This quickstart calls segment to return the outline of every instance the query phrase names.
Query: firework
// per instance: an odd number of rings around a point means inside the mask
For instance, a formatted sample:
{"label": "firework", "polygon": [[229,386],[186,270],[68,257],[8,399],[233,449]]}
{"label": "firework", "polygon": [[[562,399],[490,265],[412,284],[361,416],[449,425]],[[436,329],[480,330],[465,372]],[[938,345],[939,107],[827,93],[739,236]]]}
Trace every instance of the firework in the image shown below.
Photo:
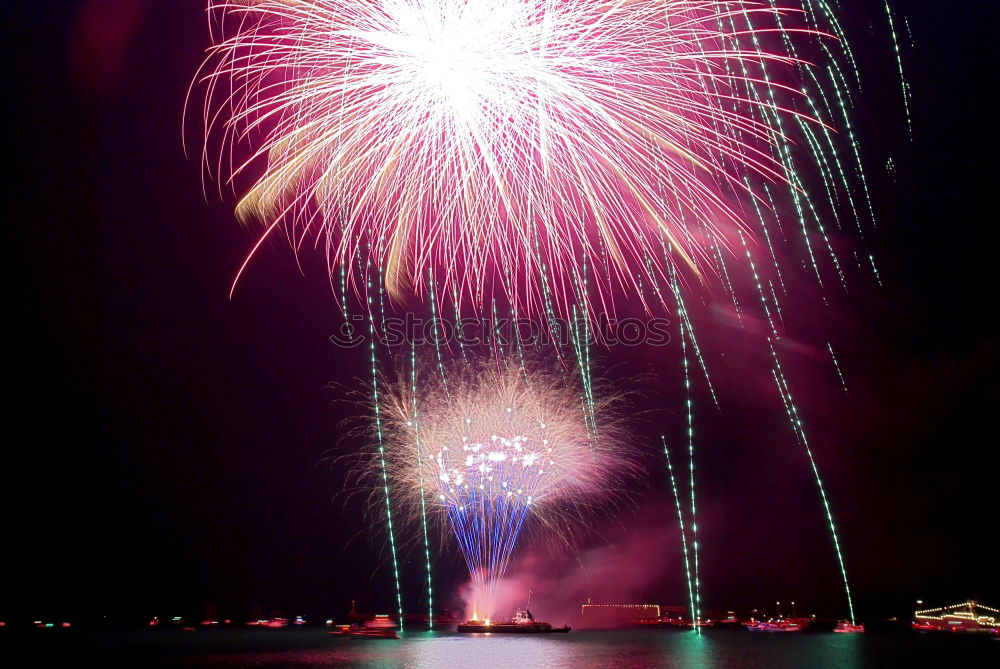
{"label": "firework", "polygon": [[383,435],[391,479],[395,482],[395,506],[416,522],[425,508],[428,517],[450,528],[465,559],[476,594],[475,615],[490,618],[496,586],[504,574],[523,528],[530,525],[543,530],[544,536],[568,541],[583,520],[598,507],[614,502],[621,477],[632,468],[617,447],[619,431],[608,413],[620,396],[600,394],[598,409],[603,417],[600,439],[589,430],[582,414],[590,409],[581,392],[564,374],[513,364],[505,367],[471,364],[457,366],[449,372],[447,386],[436,373],[427,374],[419,388],[408,379],[396,386],[384,401]]}
{"label": "firework", "polygon": [[[705,267],[716,273],[716,249],[729,246],[724,230],[745,225],[742,203],[771,208],[760,183],[789,183],[792,168],[781,118],[817,127],[795,74],[801,62],[790,50],[792,36],[817,34],[807,12],[746,1],[673,0],[605,2],[533,0],[213,0],[208,4],[216,36],[203,70],[206,136],[222,139],[222,153],[204,152],[206,167],[232,178],[254,180],[238,204],[239,217],[264,221],[267,235],[282,229],[296,248],[308,243],[326,244],[332,273],[368,255],[393,297],[424,291],[428,269],[444,295],[479,308],[501,295],[517,314],[546,308],[567,317],[574,302],[607,307],[620,290],[644,299],[637,286],[667,282],[668,266],[678,262],[700,277]],[[347,272],[356,288],[363,277]]]}
{"label": "firework", "polygon": [[[830,271],[845,289],[848,281],[826,226],[842,230],[849,217],[860,232],[875,216],[850,113],[860,72],[835,11],[827,0],[620,0],[209,0],[213,45],[198,77],[204,89],[205,170],[239,190],[238,217],[265,225],[250,258],[270,235],[285,234],[293,247],[324,246],[332,278],[338,271],[343,313],[352,289],[368,310],[370,336],[385,313],[384,297],[427,296],[436,332],[449,300],[457,321],[466,305],[481,315],[521,317],[542,311],[549,325],[558,317],[570,321],[581,385],[576,430],[586,434],[598,477],[608,465],[597,442],[599,400],[591,385],[589,338],[602,339],[597,318],[613,314],[622,296],[648,310],[673,308],[679,328],[686,396],[692,615],[697,617],[701,599],[690,366],[700,366],[712,401],[718,403],[681,289],[695,278],[721,289],[739,317],[757,302],[766,321],[777,389],[796,436],[810,456],[840,565],[852,620],[853,607],[836,526],[778,355],[783,301],[804,272],[823,287]],[[545,519],[588,498],[578,491],[549,506],[569,483],[497,505],[528,475],[522,454],[546,437],[513,423],[495,435],[440,427],[439,416],[463,413],[455,402],[475,396],[485,412],[473,424],[490,425],[505,417],[485,410],[517,377],[503,365],[482,388],[461,372],[453,395],[440,345],[435,350],[440,381],[392,395],[387,442],[382,442],[375,346],[371,356],[381,473],[400,615],[402,611],[391,514],[418,508],[412,490],[420,490],[421,519],[431,503],[452,523],[473,573],[492,583],[514,546],[482,544],[485,523],[515,538],[526,519],[558,529]],[[451,460],[443,445],[458,434],[494,460]],[[781,242],[789,242],[804,263],[782,263]],[[423,440],[419,406],[430,406],[431,435]],[[885,5],[902,78],[900,45],[889,4]],[[428,528],[422,525],[430,607]],[[424,499],[425,479],[437,487],[437,497]],[[420,457],[398,459],[406,442]],[[460,474],[467,487],[440,488]],[[552,397],[566,389],[539,379]],[[909,124],[909,85],[901,81]],[[827,346],[842,383],[844,379],[829,341]],[[402,497],[390,503],[390,480]],[[459,531],[463,517],[479,522]]]}

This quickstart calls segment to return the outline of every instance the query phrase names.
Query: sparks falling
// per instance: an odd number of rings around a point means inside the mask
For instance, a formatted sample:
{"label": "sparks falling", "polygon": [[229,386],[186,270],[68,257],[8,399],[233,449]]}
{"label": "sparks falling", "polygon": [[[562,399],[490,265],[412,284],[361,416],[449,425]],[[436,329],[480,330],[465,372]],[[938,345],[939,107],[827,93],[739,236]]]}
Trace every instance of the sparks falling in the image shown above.
{"label": "sparks falling", "polygon": [[[390,471],[396,486],[398,508],[408,508],[416,524],[423,500],[428,516],[450,528],[464,557],[474,587],[477,613],[484,618],[491,616],[496,587],[505,572],[523,529],[529,524],[544,530],[545,537],[568,539],[583,518],[615,497],[616,483],[629,470],[628,461],[617,449],[615,420],[604,420],[599,440],[580,418],[582,395],[561,372],[548,373],[533,367],[526,373],[520,362],[504,367],[460,364],[450,371],[446,387],[438,374],[427,372],[421,384],[399,383],[385,401],[385,435]],[[601,396],[595,401],[602,418],[619,398]]]}
{"label": "sparks falling", "polygon": [[[399,303],[414,295],[428,299],[436,334],[444,315],[540,316],[570,321],[583,398],[575,413],[593,443],[599,434],[588,343],[599,315],[615,316],[616,304],[675,313],[683,350],[695,609],[700,598],[690,366],[700,368],[713,402],[719,405],[683,294],[698,281],[731,302],[738,320],[758,305],[766,321],[780,396],[787,410],[792,395],[776,348],[783,326],[782,303],[802,280],[847,289],[848,280],[833,237],[850,224],[862,235],[875,215],[851,113],[862,76],[834,5],[824,0],[625,0],[617,3],[563,0],[208,0],[213,43],[198,78],[204,90],[205,171],[239,191],[238,217],[264,224],[262,234],[233,281],[270,236],[284,235],[296,251],[309,245],[324,248],[346,320],[350,291],[369,309],[370,334],[374,335],[372,285],[378,285],[377,314],[384,315],[386,295]],[[477,435],[479,450],[513,466],[512,452],[534,446],[534,433],[497,431],[499,443]],[[429,385],[421,382],[408,437],[421,453],[409,460],[427,480],[436,462],[421,459],[427,414],[418,407]],[[451,401],[445,356],[436,346],[437,407]],[[408,470],[391,462],[381,476],[391,546],[395,555],[388,481]],[[909,91],[890,6],[886,5],[909,125]],[[846,569],[825,493],[813,462],[852,612]],[[428,534],[423,526],[429,608],[432,596]],[[482,503],[441,492],[452,509]],[[783,242],[802,263],[784,262]],[[801,422],[792,421],[796,438],[806,443]],[[524,502],[520,523],[538,511]],[[740,286],[744,268],[752,274],[752,286]],[[463,480],[484,481],[473,470]],[[873,256],[870,271],[881,282]]]}

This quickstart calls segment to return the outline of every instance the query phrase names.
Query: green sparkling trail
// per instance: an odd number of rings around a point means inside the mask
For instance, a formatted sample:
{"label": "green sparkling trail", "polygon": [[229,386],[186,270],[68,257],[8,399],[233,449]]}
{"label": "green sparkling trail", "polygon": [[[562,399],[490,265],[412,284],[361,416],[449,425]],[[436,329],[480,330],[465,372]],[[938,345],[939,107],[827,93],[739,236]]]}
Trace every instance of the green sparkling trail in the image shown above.
{"label": "green sparkling trail", "polygon": [[403,611],[399,571],[393,524],[388,475],[385,457],[385,448],[382,427],[381,409],[378,382],[376,347],[376,334],[375,319],[371,293],[372,286],[370,277],[367,282],[367,294],[369,321],[371,377],[376,432],[386,510],[387,526],[391,552],[394,581],[395,582],[400,631],[404,630]]}
{"label": "green sparkling trail", "polygon": [[693,587],[685,525],[679,491],[673,469],[668,447],[664,436],[661,434],[661,440],[663,447],[667,465],[669,478],[672,487],[679,524],[685,570],[691,614],[691,619],[695,621],[696,615],[696,605]]}
{"label": "green sparkling trail", "polygon": [[[672,264],[668,264],[668,270],[670,275],[671,289],[675,302],[676,311],[679,318],[682,335],[682,346],[686,346],[683,335],[687,336],[703,374],[710,396],[716,408],[720,407],[717,395],[709,373],[707,362],[699,345],[694,329],[679,283],[677,272]],[[670,247],[665,244],[663,250],[665,257],[669,259]]]}
{"label": "green sparkling trail", "polygon": [[894,23],[892,10],[888,1],[885,2],[885,7],[888,19],[900,80],[902,90],[902,94],[909,138],[913,140],[913,129],[910,108],[910,86],[906,79],[903,68],[902,55],[900,47],[900,41],[897,34]]}
{"label": "green sparkling trail", "polygon": [[880,287],[883,286],[880,274],[875,262],[874,256],[869,253],[868,258],[870,263],[874,274],[876,279]]}
{"label": "green sparkling trail", "polygon": [[835,369],[839,378],[845,394],[849,394],[845,378],[835,354],[831,343],[827,342],[828,349]]}
{"label": "green sparkling trail", "polygon": [[[804,427],[798,416],[798,411],[793,401],[789,384],[783,370],[775,343],[781,338],[767,303],[767,298],[762,285],[750,249],[741,231],[740,236],[744,248],[748,266],[752,272],[766,318],[770,326],[770,333],[767,339],[769,348],[774,365],[773,372],[779,393],[797,439],[805,449],[813,471],[831,533],[838,562],[842,577],[852,624],[855,620],[852,598],[843,554],[840,544],[839,535],[833,519],[832,511],[818,467],[807,439]],[[840,369],[834,356],[834,362],[839,375]],[[831,356],[833,356],[832,346],[828,343]],[[844,382],[842,374],[840,381]],[[846,384],[843,385],[846,393]]]}
{"label": "green sparkling trail", "polygon": [[[599,438],[596,416],[596,409],[593,391],[588,338],[589,334],[586,312],[583,316],[578,315],[574,304],[572,311],[573,315],[570,330],[572,344],[577,361],[583,395],[582,399],[584,420],[592,442]],[[585,303],[581,303],[581,309],[585,310]]]}
{"label": "green sparkling trail", "polygon": [[852,595],[847,574],[845,561],[827,493],[810,445],[806,436],[805,430],[792,396],[790,388],[780,365],[776,363],[773,375],[786,410],[793,431],[804,448],[810,463],[820,495],[837,557],[847,601],[851,623],[856,624]]}
{"label": "green sparkling trail", "polygon": [[689,475],[692,550],[694,567],[693,571],[695,614],[693,624],[700,635],[701,630],[699,626],[701,610],[700,584],[699,547],[697,535],[698,529],[697,525],[695,485],[694,435],[693,412],[693,402],[691,394],[691,388],[685,329],[683,320],[680,326],[684,375],[684,383],[686,394],[687,436],[689,463],[688,471]]}
{"label": "green sparkling trail", "polygon": [[410,377],[410,393],[412,400],[411,413],[416,437],[416,455],[418,462],[418,473],[420,492],[421,519],[424,547],[424,553],[427,577],[428,599],[428,627],[433,630],[433,596],[432,573],[430,554],[424,481],[422,470],[423,453],[419,438],[419,420],[417,403],[416,374],[416,342],[411,340]]}

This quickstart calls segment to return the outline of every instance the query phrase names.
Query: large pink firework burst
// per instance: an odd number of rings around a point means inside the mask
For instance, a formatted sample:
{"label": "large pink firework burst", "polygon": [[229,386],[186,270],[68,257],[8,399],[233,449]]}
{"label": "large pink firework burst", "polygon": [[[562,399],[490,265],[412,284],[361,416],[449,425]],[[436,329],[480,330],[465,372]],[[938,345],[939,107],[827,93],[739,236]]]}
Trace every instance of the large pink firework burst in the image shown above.
{"label": "large pink firework burst", "polygon": [[[642,295],[637,287],[667,281],[674,263],[696,276],[709,267],[706,239],[726,245],[724,230],[744,224],[741,207],[752,197],[762,202],[755,184],[788,179],[775,146],[786,141],[779,119],[798,114],[787,101],[802,94],[774,77],[775,69],[792,72],[799,61],[781,48],[794,33],[815,31],[790,27],[800,12],[749,1],[680,0],[597,2],[584,0],[210,0],[209,9],[216,38],[201,75],[207,92],[204,119],[207,137],[221,139],[222,152],[205,150],[206,165],[226,178],[254,180],[237,205],[240,218],[265,223],[262,240],[280,229],[295,245],[324,244],[331,269],[377,267],[391,296],[420,294],[430,280],[459,302],[480,307],[499,296],[521,315],[544,307],[563,316],[577,303],[594,312],[612,310],[615,293]],[[365,280],[362,272],[347,271],[353,282]]]}

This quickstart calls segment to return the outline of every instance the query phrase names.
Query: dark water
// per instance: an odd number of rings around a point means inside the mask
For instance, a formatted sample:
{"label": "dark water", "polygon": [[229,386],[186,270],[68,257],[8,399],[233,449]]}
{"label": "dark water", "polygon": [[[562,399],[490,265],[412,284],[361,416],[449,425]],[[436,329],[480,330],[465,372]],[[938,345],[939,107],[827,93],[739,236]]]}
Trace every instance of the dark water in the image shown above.
{"label": "dark water", "polygon": [[335,638],[318,629],[270,630],[235,630],[163,631],[65,635],[40,633],[14,643],[1,639],[5,658],[14,655],[31,658],[30,663],[5,666],[110,667],[187,667],[191,668],[278,667],[305,668],[328,667],[404,667],[421,668],[480,667],[526,669],[534,667],[596,668],[601,667],[711,669],[826,669],[1000,667],[1000,642],[985,637],[916,635],[756,634],[739,630],[710,630],[701,635],[671,630],[574,631],[567,635],[481,637],[437,632],[408,632],[400,640]]}

